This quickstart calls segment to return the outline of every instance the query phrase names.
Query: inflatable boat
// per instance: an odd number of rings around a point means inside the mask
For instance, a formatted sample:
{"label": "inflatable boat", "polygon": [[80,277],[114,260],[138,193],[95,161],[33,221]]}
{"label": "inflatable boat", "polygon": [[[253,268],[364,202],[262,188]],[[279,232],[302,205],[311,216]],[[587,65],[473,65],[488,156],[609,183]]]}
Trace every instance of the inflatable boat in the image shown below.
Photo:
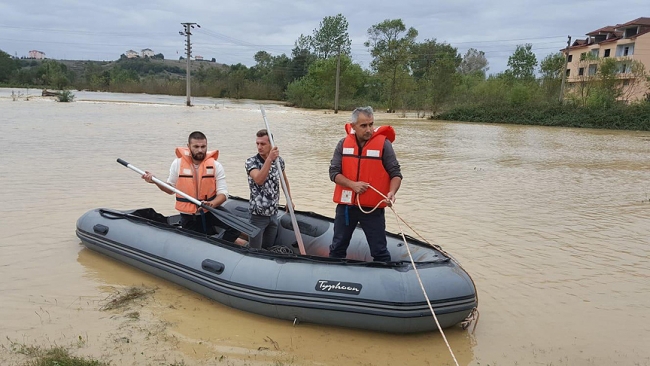
{"label": "inflatable boat", "polygon": [[[333,232],[333,219],[315,213],[296,211],[296,219],[306,254],[300,255],[290,215],[281,210],[279,214],[279,230],[274,247],[267,249],[254,249],[221,240],[219,235],[208,236],[182,229],[177,215],[167,217],[150,208],[124,211],[101,208],[90,210],[77,220],[76,233],[86,247],[183,286],[233,308],[294,322],[305,322],[396,333],[411,333],[437,330],[437,326],[429,307],[430,303],[442,328],[449,327],[464,321],[477,306],[477,293],[472,279],[454,259],[440,248],[407,236],[407,241],[429,301],[425,297],[401,236],[386,232],[391,262],[373,262],[363,231],[358,226],[353,236],[346,259],[327,258]],[[248,200],[231,196],[221,209],[244,221],[248,220]]]}

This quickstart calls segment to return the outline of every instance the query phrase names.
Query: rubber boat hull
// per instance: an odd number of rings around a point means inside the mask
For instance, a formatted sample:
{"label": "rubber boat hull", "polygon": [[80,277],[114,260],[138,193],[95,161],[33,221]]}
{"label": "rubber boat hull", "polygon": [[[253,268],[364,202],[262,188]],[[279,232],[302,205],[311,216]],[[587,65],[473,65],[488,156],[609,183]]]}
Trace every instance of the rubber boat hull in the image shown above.
{"label": "rubber boat hull", "polygon": [[[166,217],[150,209],[120,211],[108,209],[92,209],[78,219],[76,233],[86,247],[187,288],[231,307],[266,316],[293,321],[332,325],[395,333],[431,332],[437,328],[403,243],[401,236],[387,233],[392,263],[373,263],[362,230],[357,228],[345,260],[326,258],[332,237],[333,219],[309,212],[297,212],[297,218],[307,255],[288,254],[242,247],[219,239],[186,231],[178,226],[179,216]],[[428,297],[442,327],[450,327],[464,320],[477,305],[476,289],[469,275],[447,254],[423,242],[408,238],[410,248]],[[279,233],[275,244],[299,252],[289,215],[281,212]],[[224,209],[243,218],[248,216],[247,201],[234,197],[225,202]]]}

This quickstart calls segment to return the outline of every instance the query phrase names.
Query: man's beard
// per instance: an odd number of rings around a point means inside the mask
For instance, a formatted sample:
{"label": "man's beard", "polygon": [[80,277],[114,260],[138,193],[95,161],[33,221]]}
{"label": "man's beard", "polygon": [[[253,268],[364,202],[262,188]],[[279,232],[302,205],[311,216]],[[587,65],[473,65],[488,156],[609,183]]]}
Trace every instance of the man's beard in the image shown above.
{"label": "man's beard", "polygon": [[193,153],[191,154],[193,159],[197,161],[201,161],[204,160],[205,156],[205,153],[199,152],[197,154]]}

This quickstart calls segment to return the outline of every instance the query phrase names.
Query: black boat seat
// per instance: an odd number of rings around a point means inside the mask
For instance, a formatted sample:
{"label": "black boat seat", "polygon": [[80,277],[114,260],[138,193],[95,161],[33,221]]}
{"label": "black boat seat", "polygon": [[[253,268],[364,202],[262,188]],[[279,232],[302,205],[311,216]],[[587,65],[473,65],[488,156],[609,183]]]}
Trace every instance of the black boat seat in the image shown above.
{"label": "black boat seat", "polygon": [[[318,237],[326,233],[329,228],[329,223],[322,220],[318,220],[307,217],[296,217],[297,222],[301,235],[307,235],[313,237]],[[281,217],[280,224],[283,228],[294,231],[293,227],[292,222],[290,215],[286,214]]]}

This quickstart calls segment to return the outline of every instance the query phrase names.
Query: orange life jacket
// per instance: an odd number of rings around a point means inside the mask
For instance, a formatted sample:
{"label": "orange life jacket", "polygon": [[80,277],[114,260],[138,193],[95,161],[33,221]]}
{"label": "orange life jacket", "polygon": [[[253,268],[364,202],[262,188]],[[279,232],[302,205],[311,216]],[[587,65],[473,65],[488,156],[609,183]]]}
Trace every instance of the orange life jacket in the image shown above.
{"label": "orange life jacket", "polygon": [[[179,173],[176,188],[200,201],[209,201],[216,198],[216,179],[215,162],[218,156],[218,150],[212,151],[208,151],[205,158],[200,164],[198,168],[198,180],[195,176],[195,171],[193,162],[189,148],[183,147],[177,147],[175,153],[180,159]],[[177,194],[175,208],[182,213],[191,214],[197,213],[197,206],[182,196]]]}
{"label": "orange life jacket", "polygon": [[[343,143],[341,174],[352,181],[362,181],[367,182],[385,195],[387,195],[390,189],[390,177],[383,165],[382,161],[384,144],[387,138],[392,143],[395,139],[395,130],[390,126],[381,126],[376,128],[372,136],[365,144],[360,151],[356,137],[350,124],[346,124],[346,130],[348,134]],[[351,205],[357,205],[357,200],[356,193],[349,188],[337,184],[334,193],[333,201],[337,203]],[[366,207],[373,207],[379,202],[385,200],[382,196],[370,188],[358,197],[360,205]],[[386,203],[381,203],[380,208],[386,207]]]}

